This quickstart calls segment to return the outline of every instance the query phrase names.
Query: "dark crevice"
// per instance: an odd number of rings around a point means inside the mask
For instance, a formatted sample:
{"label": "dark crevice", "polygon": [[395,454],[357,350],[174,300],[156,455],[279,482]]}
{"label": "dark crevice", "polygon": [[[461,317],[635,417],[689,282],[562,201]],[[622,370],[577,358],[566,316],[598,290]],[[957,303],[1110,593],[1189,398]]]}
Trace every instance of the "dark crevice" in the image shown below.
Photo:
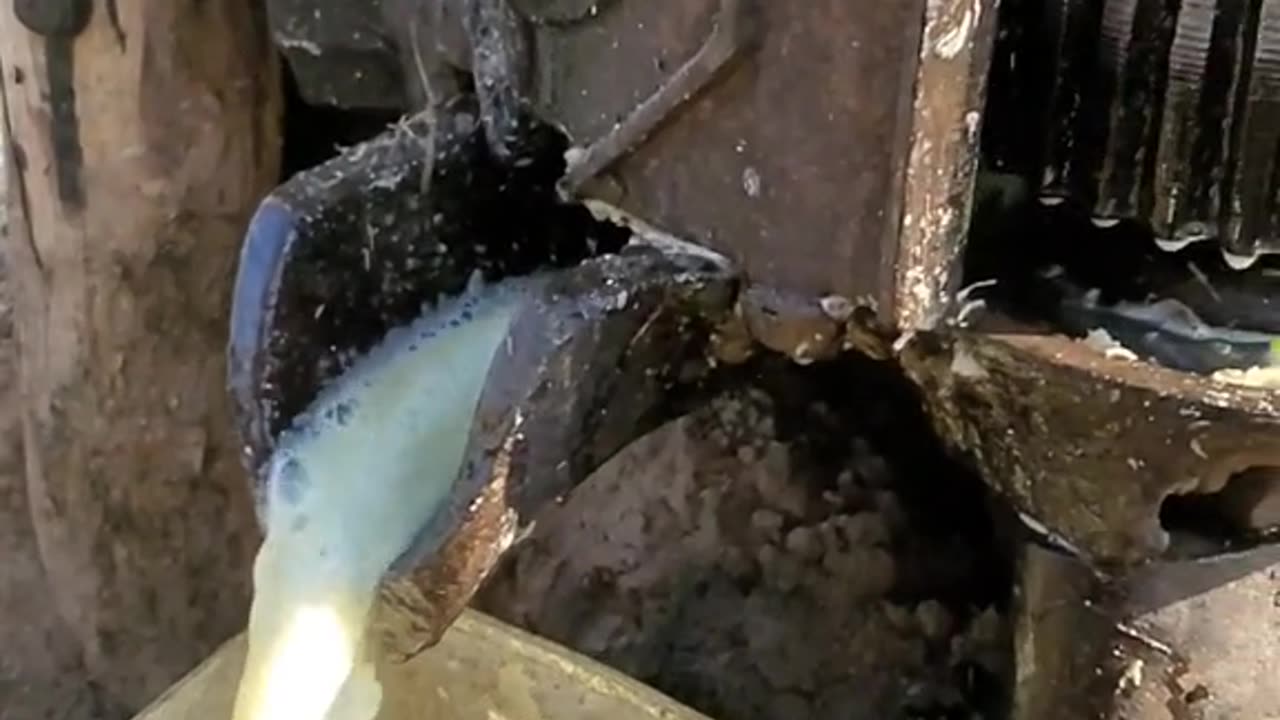
{"label": "dark crevice", "polygon": [[[1048,205],[1032,197],[1024,180],[1011,175],[985,175],[980,179],[972,228],[964,262],[965,284],[995,280],[981,295],[989,307],[1024,324],[1036,332],[1061,333],[1082,339],[1098,328],[1143,360],[1181,371],[1207,374],[1225,368],[1244,368],[1271,363],[1269,334],[1280,333],[1280,314],[1273,302],[1280,288],[1276,271],[1280,264],[1275,258],[1264,258],[1246,272],[1228,268],[1216,243],[1192,243],[1176,253],[1158,248],[1150,228],[1135,220],[1099,225],[1082,207],[1069,201]],[[1185,315],[1135,318],[1135,306],[1143,313],[1157,303],[1191,311],[1191,323],[1203,323],[1211,335],[1195,338]]]}
{"label": "dark crevice", "polygon": [[[727,369],[706,390],[712,398],[675,427],[666,427],[621,453],[635,458],[606,466],[564,501],[540,514],[531,541],[506,559],[479,598],[479,607],[601,659],[713,717],[873,717],[897,720],[1003,717],[1011,685],[1012,651],[1007,635],[1014,573],[1006,516],[978,475],[949,456],[926,417],[917,391],[894,365],[853,354],[803,367],[767,352],[742,365]],[[670,522],[675,507],[703,519],[685,535]],[[670,466],[661,448],[670,448],[683,459]],[[670,446],[673,434],[686,439]]]}
{"label": "dark crevice", "polygon": [[771,370],[758,381],[770,390],[778,411],[778,436],[792,441],[818,467],[842,467],[850,464],[856,449],[848,442],[851,437],[863,438],[874,453],[884,458],[897,480],[894,486],[915,534],[908,542],[933,546],[943,538],[956,539],[953,556],[918,554],[895,586],[892,598],[906,602],[928,597],[942,598],[958,607],[1007,607],[1007,589],[1012,586],[1011,560],[1004,551],[993,515],[991,493],[976,472],[955,460],[944,448],[925,414],[918,389],[907,380],[894,365],[853,353],[836,360],[802,369],[789,363]]}
{"label": "dark crevice", "polygon": [[399,112],[384,110],[357,110],[309,104],[302,97],[295,77],[287,62],[282,58],[280,63],[284,90],[284,139],[281,182],[299,172],[315,166],[336,156],[343,149],[367,140],[385,131],[402,116]]}
{"label": "dark crevice", "polygon": [[1274,538],[1280,526],[1280,468],[1258,466],[1233,474],[1219,491],[1207,493],[1170,494],[1160,505],[1160,526],[1171,536],[1171,548],[1174,553],[1197,555],[1243,550],[1261,541]]}
{"label": "dark crevice", "polygon": [[[841,484],[841,468],[854,469],[864,486],[891,491],[898,501],[908,530],[894,540],[895,579],[884,600],[907,608],[929,600],[943,603],[962,626],[990,608],[1006,616],[1011,607],[1014,559],[1011,554],[1014,524],[1005,503],[999,500],[973,469],[957,461],[944,447],[925,414],[919,392],[894,365],[854,353],[804,368],[781,358],[770,358],[750,368],[753,378],[742,380],[766,392],[771,400],[777,438],[789,444],[793,478],[825,480],[815,491],[826,496],[848,492]],[[1008,700],[1009,679],[991,671],[991,667],[962,663],[952,666],[956,687],[962,688],[965,708],[981,708],[995,716]],[[902,717],[957,718],[970,716],[935,700],[924,700],[916,706],[907,699]],[[867,476],[868,454],[884,461],[884,477]],[[934,661],[944,662],[949,648],[933,648]]]}

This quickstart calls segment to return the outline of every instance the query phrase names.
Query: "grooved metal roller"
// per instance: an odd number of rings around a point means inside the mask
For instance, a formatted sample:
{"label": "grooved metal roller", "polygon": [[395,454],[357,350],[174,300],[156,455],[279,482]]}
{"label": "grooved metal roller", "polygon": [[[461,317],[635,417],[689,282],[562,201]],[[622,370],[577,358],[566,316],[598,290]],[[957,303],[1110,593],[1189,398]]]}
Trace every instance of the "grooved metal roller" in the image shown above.
{"label": "grooved metal roller", "polygon": [[1041,196],[1048,204],[1069,199],[1082,203],[1101,226],[1128,217],[1149,222],[1164,249],[1175,250],[1195,241],[1217,239],[1229,264],[1238,270],[1249,266],[1262,254],[1280,253],[1280,0],[1036,0],[1012,5],[1020,27],[1003,40],[999,61],[1009,62],[1017,89],[1004,98],[1008,123],[1024,122],[1038,114],[1036,138],[1027,140],[1022,165],[1038,174]]}

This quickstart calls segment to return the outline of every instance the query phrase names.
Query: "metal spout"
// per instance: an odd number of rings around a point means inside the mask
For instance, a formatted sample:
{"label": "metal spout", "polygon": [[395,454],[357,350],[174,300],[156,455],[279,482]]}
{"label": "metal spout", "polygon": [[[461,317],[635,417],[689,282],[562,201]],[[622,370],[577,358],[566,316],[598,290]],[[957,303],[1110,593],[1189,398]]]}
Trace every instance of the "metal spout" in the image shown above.
{"label": "metal spout", "polygon": [[412,320],[424,303],[460,292],[475,271],[492,281],[541,270],[550,277],[520,308],[490,369],[471,426],[465,457],[446,499],[425,518],[418,538],[391,567],[383,583],[381,620],[394,653],[406,658],[437,642],[511,543],[519,524],[543,504],[565,494],[623,446],[688,408],[713,375],[709,338],[735,305],[737,280],[728,265],[701,254],[633,243],[623,247],[623,236],[601,230],[584,239],[584,210],[559,203],[554,194],[555,173],[542,166],[507,166],[492,159],[473,105],[466,99],[454,102],[434,120],[420,116],[289,181],[263,202],[248,231],[234,294],[229,381],[249,469],[261,504],[268,479],[267,462],[287,425],[315,399],[318,391],[391,330]]}

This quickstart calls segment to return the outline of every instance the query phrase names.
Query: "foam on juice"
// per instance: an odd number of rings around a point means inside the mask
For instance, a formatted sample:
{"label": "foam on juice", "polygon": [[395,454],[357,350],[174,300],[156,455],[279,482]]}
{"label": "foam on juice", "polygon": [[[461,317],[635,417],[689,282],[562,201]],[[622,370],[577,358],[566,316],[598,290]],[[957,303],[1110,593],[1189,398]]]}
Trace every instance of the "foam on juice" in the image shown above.
{"label": "foam on juice", "polygon": [[254,564],[254,595],[248,629],[248,650],[232,720],[370,720],[376,716],[382,696],[367,632],[383,575],[445,499],[462,463],[473,417],[489,369],[524,298],[539,280],[527,277],[481,288],[474,283],[467,292],[395,331],[324,390],[304,415],[282,437],[270,462],[264,512],[265,538]]}

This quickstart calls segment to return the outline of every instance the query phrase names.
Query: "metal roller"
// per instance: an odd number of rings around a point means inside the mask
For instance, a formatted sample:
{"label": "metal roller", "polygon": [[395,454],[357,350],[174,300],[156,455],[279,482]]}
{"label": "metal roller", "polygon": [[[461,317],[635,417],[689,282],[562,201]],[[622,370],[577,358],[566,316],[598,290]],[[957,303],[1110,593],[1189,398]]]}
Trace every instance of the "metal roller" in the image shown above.
{"label": "metal roller", "polygon": [[1016,32],[1007,32],[996,61],[1021,68],[1005,80],[1016,87],[992,92],[1004,106],[991,118],[993,136],[1035,115],[1036,137],[996,160],[1016,163],[1039,178],[1039,192],[1047,204],[1069,200],[1082,204],[1102,227],[1124,218],[1148,222],[1164,250],[1177,250],[1194,241],[1217,239],[1229,266],[1246,269],[1260,256],[1280,251],[1280,0],[1035,0],[1013,3],[1005,10]]}

